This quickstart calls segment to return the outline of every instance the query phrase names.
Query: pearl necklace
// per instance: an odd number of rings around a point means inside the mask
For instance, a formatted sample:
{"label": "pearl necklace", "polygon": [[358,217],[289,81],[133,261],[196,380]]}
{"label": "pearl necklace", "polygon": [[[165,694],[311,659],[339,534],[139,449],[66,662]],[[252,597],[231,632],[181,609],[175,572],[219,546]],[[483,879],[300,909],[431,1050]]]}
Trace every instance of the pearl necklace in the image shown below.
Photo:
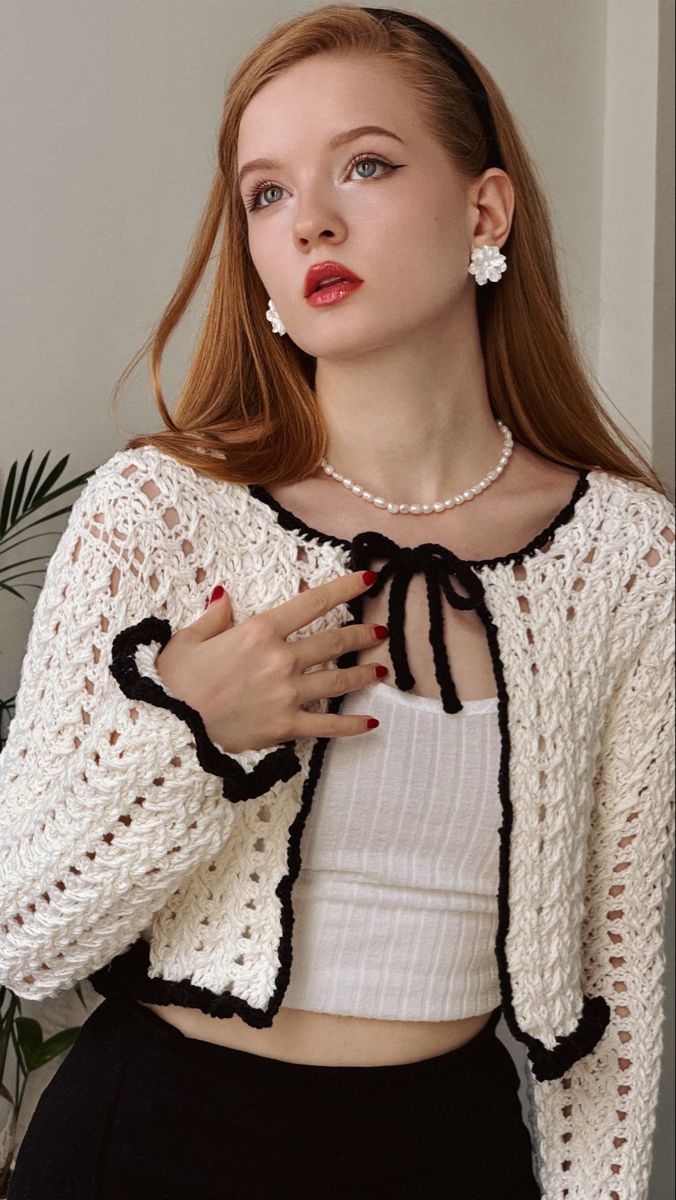
{"label": "pearl necklace", "polygon": [[504,439],[503,453],[497,465],[477,484],[456,496],[430,504],[400,504],[389,502],[379,496],[375,496],[361,486],[336,471],[324,458],[320,463],[326,474],[340,482],[354,494],[377,507],[382,508],[393,514],[405,513],[416,514],[424,514],[444,511],[472,499],[488,487],[503,471],[513,451],[513,437],[510,430],[501,420],[497,419],[497,425],[503,431]]}

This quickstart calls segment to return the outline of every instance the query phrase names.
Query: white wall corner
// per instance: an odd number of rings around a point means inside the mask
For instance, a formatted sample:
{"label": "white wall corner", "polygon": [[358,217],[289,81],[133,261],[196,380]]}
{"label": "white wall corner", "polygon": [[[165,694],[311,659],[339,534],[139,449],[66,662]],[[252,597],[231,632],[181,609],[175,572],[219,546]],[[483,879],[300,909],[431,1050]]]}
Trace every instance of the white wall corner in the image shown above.
{"label": "white wall corner", "polygon": [[609,0],[607,6],[604,124],[603,187],[601,202],[600,308],[598,377],[614,406],[611,414],[634,441],[640,437],[639,448],[651,458],[653,442],[653,332],[658,90],[659,0]]}

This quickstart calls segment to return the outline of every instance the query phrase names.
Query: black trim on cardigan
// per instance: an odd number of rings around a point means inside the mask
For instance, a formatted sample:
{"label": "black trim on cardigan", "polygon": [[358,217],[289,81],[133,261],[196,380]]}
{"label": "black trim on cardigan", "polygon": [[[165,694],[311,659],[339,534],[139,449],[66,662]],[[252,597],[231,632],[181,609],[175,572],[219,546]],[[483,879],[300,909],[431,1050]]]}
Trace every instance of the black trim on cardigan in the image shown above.
{"label": "black trim on cardigan", "polygon": [[[508,720],[508,697],[496,628],[484,601],[483,597],[473,606],[485,627],[498,691],[498,715],[501,739],[501,751],[498,784],[503,816],[500,828],[498,910],[498,929],[496,937],[496,954],[500,984],[503,1014],[513,1036],[526,1045],[535,1077],[540,1080],[558,1078],[578,1059],[591,1051],[600,1039],[610,1019],[610,1008],[604,997],[584,997],[583,1012],[575,1031],[558,1039],[560,1045],[550,1051],[538,1040],[520,1029],[513,1006],[513,994],[506,953],[506,942],[509,926],[509,878],[511,833],[513,822],[513,810],[511,801],[509,771],[511,745]],[[356,623],[362,623],[364,600],[370,590],[346,604]],[[348,667],[356,665],[359,651],[352,651],[337,660],[337,666]],[[329,711],[337,711],[336,700],[342,702],[343,697],[329,699]],[[435,633],[437,641],[443,634],[439,628]],[[359,570],[364,565],[359,554]]]}
{"label": "black trim on cardigan", "polygon": [[[330,738],[317,738],[311,757],[300,810],[290,826],[286,873],[278,883],[276,892],[281,902],[281,937],[277,949],[279,964],[273,993],[265,1012],[228,992],[218,996],[185,980],[175,982],[148,977],[149,947],[143,938],[89,978],[95,989],[104,996],[123,990],[140,1000],[161,1004],[173,1004],[198,1008],[205,1013],[222,1018],[236,1014],[254,1028],[270,1027],[281,1006],[290,979],[293,923],[292,890],[301,868],[300,845]],[[604,997],[584,997],[582,1015],[575,1030],[558,1038],[559,1045],[551,1050],[519,1027],[513,1005],[513,994],[505,949],[510,917],[508,897],[511,829],[513,820],[509,781],[510,743],[507,712],[508,700],[495,626],[483,600],[475,608],[485,626],[498,690],[498,711],[501,739],[501,754],[498,781],[503,817],[499,832],[498,928],[495,947],[501,994],[501,1008],[514,1039],[525,1044],[535,1077],[539,1080],[558,1079],[579,1059],[592,1051],[602,1036],[610,1018],[610,1008]],[[356,623],[361,623],[365,594],[346,603]],[[355,665],[359,651],[351,651],[336,661],[341,668]],[[343,695],[329,698],[327,712],[338,713],[344,700]]]}
{"label": "black trim on cardigan", "polygon": [[209,738],[201,715],[186,702],[171,696],[152,679],[140,673],[135,657],[139,647],[157,641],[163,649],[173,634],[168,620],[150,616],[138,623],[119,632],[113,640],[109,669],[125,695],[132,699],[142,700],[172,712],[186,723],[194,736],[198,761],[204,771],[224,779],[223,795],[227,800],[235,802],[259,797],[269,791],[276,782],[286,782],[301,769],[301,764],[295,752],[293,739],[271,751],[248,771],[232,756],[219,750]]}
{"label": "black trim on cardigan", "polygon": [[[497,632],[483,598],[483,583],[472,571],[510,563],[517,565],[553,539],[557,529],[572,521],[578,501],[588,492],[590,468],[582,468],[569,501],[548,525],[519,551],[489,559],[465,560],[431,543],[413,548],[400,546],[375,531],[363,531],[351,541],[314,529],[283,506],[261,485],[248,485],[250,496],[274,509],[281,527],[305,537],[349,550],[349,568],[356,571],[369,565],[369,551],[383,550],[400,558],[407,575],[415,565],[412,557],[424,549],[435,559],[435,551],[441,550],[446,568],[453,559],[457,576],[471,595],[464,606],[474,608],[485,626],[498,690],[498,713],[501,738],[501,761],[499,773],[499,789],[504,821],[500,828],[500,872],[496,952],[505,1020],[515,1038],[525,1043],[535,1077],[540,1080],[559,1078],[577,1060],[592,1051],[602,1037],[610,1019],[610,1008],[604,996],[583,997],[583,1010],[575,1030],[558,1038],[559,1045],[551,1050],[519,1028],[515,1014],[505,946],[509,925],[509,905],[508,898],[510,842],[513,819],[509,780],[510,742],[507,710],[508,702]],[[430,617],[430,639],[434,653],[436,673],[446,711],[457,712],[461,707],[451,680],[438,660],[443,636],[442,615],[431,583],[446,584],[438,567],[432,573],[428,564],[427,570]],[[395,627],[401,634],[395,648],[399,672],[396,683],[403,690],[409,690],[415,683],[408,668],[401,629],[406,588],[393,579],[390,600]],[[357,623],[361,623],[364,597],[373,592],[374,588],[346,605]],[[358,655],[356,651],[337,659],[338,665],[348,667],[356,664]],[[446,598],[458,608],[461,597],[444,586]],[[328,711],[339,712],[343,697],[329,699]],[[294,862],[296,848],[293,842],[290,857]]]}
{"label": "black trim on cardigan", "polygon": [[[578,478],[570,499],[554,518],[552,522],[519,550],[505,555],[486,559],[467,560],[454,556],[460,564],[472,568],[492,568],[512,562],[518,565],[524,558],[532,555],[552,538],[558,528],[569,523],[573,517],[578,502],[589,489],[589,476],[591,468],[581,468],[578,473]],[[275,500],[263,485],[252,484],[246,485],[250,496],[273,510],[276,514],[280,525],[287,530],[297,532],[304,538],[330,544],[348,551],[352,550],[353,541],[323,532],[309,525]],[[365,530],[363,534],[373,535],[375,531]],[[419,519],[424,522],[428,517],[422,514]]]}
{"label": "black trim on cardigan", "polygon": [[289,983],[292,961],[292,934],[294,918],[291,897],[293,885],[301,868],[300,848],[303,830],[309,813],[324,756],[330,739],[318,738],[312,751],[308,775],[304,785],[301,807],[290,827],[287,857],[288,870],[278,883],[276,892],[281,902],[281,936],[277,949],[279,963],[274,990],[266,1010],[259,1009],[227,991],[220,995],[195,985],[188,979],[173,981],[149,977],[150,949],[145,939],[140,938],[125,951],[88,977],[95,990],[105,997],[123,992],[139,1000],[162,1005],[171,1004],[194,1008],[214,1017],[227,1018],[237,1014],[254,1029],[272,1027],[274,1017],[279,1010]]}
{"label": "black trim on cardigan", "polygon": [[510,780],[511,745],[508,716],[509,700],[499,648],[498,631],[483,600],[476,608],[485,628],[498,690],[498,714],[501,742],[501,752],[498,784],[503,816],[500,829],[498,909],[498,930],[496,938],[496,953],[505,1021],[515,1039],[525,1043],[534,1075],[539,1081],[561,1077],[575,1061],[589,1053],[599,1041],[610,1019],[610,1008],[604,997],[583,997],[583,1011],[575,1031],[557,1038],[559,1045],[550,1050],[538,1039],[520,1029],[513,1006],[513,993],[506,952],[506,941],[510,924],[509,887],[511,836],[513,821]]}
{"label": "black trim on cardigan", "polygon": [[[294,918],[291,897],[292,889],[301,867],[300,848],[303,830],[309,813],[324,756],[330,739],[318,738],[312,752],[308,776],[304,785],[301,807],[290,827],[287,858],[288,870],[278,883],[276,892],[281,902],[281,936],[277,949],[279,962],[274,991],[266,1010],[256,1008],[243,999],[227,991],[220,995],[192,983],[188,978],[178,981],[166,980],[160,977],[149,977],[150,961],[150,946],[142,937],[107,964],[87,977],[99,995],[108,996],[124,993],[138,1000],[161,1005],[176,1005],[198,1009],[208,1015],[224,1019],[238,1014],[252,1028],[272,1027],[274,1017],[279,1010],[289,983],[292,961],[292,934]],[[337,697],[338,704],[344,699]]]}
{"label": "black trim on cardigan", "polygon": [[[139,999],[155,1003],[186,1005],[221,1018],[237,1014],[254,1028],[271,1027],[289,983],[292,961],[293,910],[291,901],[292,889],[301,867],[300,844],[330,738],[317,738],[311,757],[301,807],[289,830],[288,870],[275,889],[281,903],[282,934],[278,946],[279,965],[273,994],[265,1012],[228,993],[218,996],[185,980],[176,982],[148,978],[149,946],[142,938],[106,966],[89,977],[96,990],[106,996],[123,988]],[[511,830],[513,821],[509,776],[510,744],[507,710],[508,699],[496,628],[483,599],[483,585],[469,588],[472,604],[485,627],[498,691],[498,712],[501,740],[501,754],[498,784],[504,820],[500,826],[498,912],[496,951],[502,1001],[500,1006],[513,1036],[526,1045],[534,1076],[539,1080],[558,1079],[579,1059],[591,1052],[600,1040],[610,1019],[610,1008],[604,996],[584,997],[582,1014],[575,1030],[557,1038],[559,1045],[551,1050],[519,1027],[513,1005],[513,994],[505,949],[510,916],[508,898]],[[498,558],[470,562],[455,557],[459,575],[468,583],[467,568],[519,562],[550,540],[558,527],[570,521],[578,501],[589,490],[588,469],[583,469],[570,500],[550,525],[518,552]],[[259,485],[249,485],[250,494],[275,510],[283,527],[349,550],[351,566],[358,537],[352,543],[311,528],[281,506]],[[434,647],[442,635],[439,609],[435,604],[430,609]],[[365,593],[346,604],[356,623],[361,623]],[[340,667],[356,665],[358,651],[351,651],[336,661]],[[329,698],[327,712],[338,713],[345,696]],[[380,534],[368,533],[366,546]]]}

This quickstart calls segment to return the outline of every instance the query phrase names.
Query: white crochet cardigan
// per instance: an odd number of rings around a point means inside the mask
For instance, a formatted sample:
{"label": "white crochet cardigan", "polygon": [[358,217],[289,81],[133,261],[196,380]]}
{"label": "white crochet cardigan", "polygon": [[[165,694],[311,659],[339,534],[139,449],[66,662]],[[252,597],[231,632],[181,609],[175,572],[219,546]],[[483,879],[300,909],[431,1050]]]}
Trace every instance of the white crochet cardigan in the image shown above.
{"label": "white crochet cardigan", "polygon": [[[469,563],[443,551],[408,550],[368,532],[348,542],[309,528],[278,505],[264,488],[215,482],[152,448],[118,452],[92,475],[74,506],[37,601],[12,724],[0,762],[0,981],[22,997],[40,1000],[88,977],[103,996],[124,988],[141,999],[196,1007],[221,1018],[237,1013],[252,1027],[270,1026],[282,1003],[292,959],[292,887],[299,870],[301,835],[328,741],[310,738],[231,756],[210,742],[199,714],[164,689],[153,662],[173,631],[195,621],[216,582],[227,586],[236,622],[297,595],[302,578],[312,587],[367,564],[386,542],[400,598],[391,610],[391,650],[398,686],[411,688],[401,629],[404,577],[423,569],[453,603],[450,575],[465,583],[486,629],[496,676],[502,748],[498,963],[505,1023],[527,1049],[528,1099],[535,1163],[545,1200],[646,1200],[662,1053],[665,902],[674,840],[673,792],[674,509],[661,494],[598,469],[581,472],[570,502],[547,529],[516,554]],[[292,634],[294,638],[360,618],[361,597]],[[460,706],[444,664],[437,669],[447,712]],[[340,697],[306,707],[337,712]],[[432,612],[431,640],[439,636],[438,613]]]}

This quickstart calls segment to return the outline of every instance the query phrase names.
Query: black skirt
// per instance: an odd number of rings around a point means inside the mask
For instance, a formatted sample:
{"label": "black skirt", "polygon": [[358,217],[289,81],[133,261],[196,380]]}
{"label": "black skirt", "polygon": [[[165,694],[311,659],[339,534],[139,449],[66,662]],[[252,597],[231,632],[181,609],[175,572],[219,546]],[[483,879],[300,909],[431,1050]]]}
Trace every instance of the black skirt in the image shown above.
{"label": "black skirt", "polygon": [[540,1200],[542,1194],[534,1178],[530,1137],[521,1115],[518,1071],[504,1043],[495,1034],[500,1007],[477,1036],[460,1048],[420,1061],[388,1066],[322,1066],[292,1063],[189,1038],[148,1009],[125,997],[108,997],[90,1014],[68,1054],[41,1096],[20,1147],[8,1200],[286,1200],[358,1200],[448,1197],[457,1200]]}

